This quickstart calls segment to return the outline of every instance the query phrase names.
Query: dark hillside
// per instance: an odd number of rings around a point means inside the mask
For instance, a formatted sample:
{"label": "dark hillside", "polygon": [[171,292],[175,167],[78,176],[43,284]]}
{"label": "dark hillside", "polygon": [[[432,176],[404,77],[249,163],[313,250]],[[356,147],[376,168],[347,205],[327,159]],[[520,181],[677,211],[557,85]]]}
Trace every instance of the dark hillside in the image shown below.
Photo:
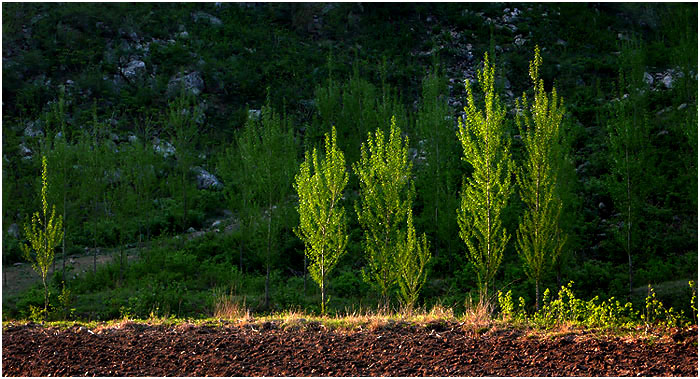
{"label": "dark hillside", "polygon": [[[525,160],[524,142],[516,123],[516,100],[533,91],[527,68],[536,45],[542,49],[541,77],[548,92],[555,86],[566,110],[561,126],[564,162],[558,175],[562,202],[560,226],[567,238],[560,257],[545,274],[541,287],[555,289],[571,281],[580,296],[623,299],[629,298],[637,308],[643,303],[650,283],[664,303],[690,312],[688,280],[697,281],[698,214],[697,89],[697,4],[691,3],[523,3],[290,3],[2,3],[3,270],[26,266],[19,245],[25,242],[24,227],[41,205],[41,155],[49,156],[49,199],[65,220],[65,243],[55,251],[60,263],[50,272],[51,304],[58,310],[63,280],[71,292],[75,316],[91,319],[150,314],[207,315],[225,294],[261,310],[268,267],[272,309],[299,307],[316,312],[320,290],[305,272],[304,245],[293,232],[299,223],[298,198],[291,186],[271,192],[282,197],[274,206],[258,203],[253,192],[258,178],[241,174],[261,160],[254,156],[249,167],[239,153],[247,121],[263,119],[271,108],[291,133],[292,150],[279,149],[278,159],[297,172],[306,150],[323,146],[323,135],[335,125],[350,175],[343,206],[348,217],[349,245],[328,283],[332,310],[375,306],[379,298],[360,272],[366,265],[362,233],[354,208],[361,195],[357,178],[350,168],[360,157],[360,145],[375,128],[387,129],[392,115],[408,139],[416,191],[412,214],[418,235],[426,232],[433,257],[419,303],[429,308],[437,302],[463,312],[467,294],[475,294],[478,281],[459,235],[456,213],[463,176],[472,174],[454,132],[467,104],[464,80],[470,82],[479,104],[483,99],[476,80],[486,52],[495,64],[496,90],[507,111],[505,126],[516,166]],[[516,246],[516,229],[525,209],[516,189],[503,213],[503,226],[511,235],[494,286],[534,304],[534,282],[527,279]],[[30,317],[30,307],[44,305],[40,284],[16,293],[3,292],[3,317]],[[618,125],[633,125],[634,191],[624,191],[619,144],[631,141],[615,135]],[[115,257],[107,264],[75,271],[70,260],[107,254]],[[626,214],[625,193],[634,195]],[[425,127],[428,118],[443,127]]]}

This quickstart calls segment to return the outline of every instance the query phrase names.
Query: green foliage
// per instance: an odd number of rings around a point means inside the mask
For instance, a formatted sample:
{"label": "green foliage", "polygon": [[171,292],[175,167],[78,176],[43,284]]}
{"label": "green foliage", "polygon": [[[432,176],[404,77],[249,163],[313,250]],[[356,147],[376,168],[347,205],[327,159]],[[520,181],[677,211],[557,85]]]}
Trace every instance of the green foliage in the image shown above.
{"label": "green foliage", "polygon": [[[519,321],[529,321],[535,326],[547,329],[566,324],[591,328],[614,328],[631,329],[636,327],[641,322],[648,327],[652,326],[675,327],[685,325],[687,322],[682,312],[678,313],[672,308],[666,309],[656,297],[653,289],[649,286],[649,294],[645,302],[645,311],[641,313],[633,308],[630,302],[622,304],[613,297],[606,300],[600,301],[598,295],[587,301],[576,297],[573,291],[573,281],[561,287],[555,298],[550,298],[550,292],[547,288],[543,295],[543,304],[541,308],[529,316],[524,309],[524,299],[520,300],[520,309],[513,319]],[[501,307],[501,316],[508,320],[513,310],[510,292],[506,294],[499,293],[499,303]]]}
{"label": "green foliage", "polygon": [[564,111],[561,99],[557,97],[556,88],[552,89],[551,97],[544,89],[544,81],[538,76],[542,60],[538,46],[536,46],[534,59],[530,63],[530,77],[534,86],[534,99],[530,107],[524,92],[521,101],[515,100],[518,111],[516,118],[525,149],[526,155],[524,167],[517,172],[517,181],[520,191],[520,196],[525,205],[525,213],[520,222],[517,233],[518,252],[525,265],[525,272],[536,284],[535,290],[536,306],[539,310],[539,285],[545,271],[554,264],[561,252],[565,239],[559,226],[559,219],[562,203],[557,190],[557,176],[562,159],[559,147],[560,139],[559,130]]}
{"label": "green foliage", "polygon": [[314,147],[312,155],[307,151],[306,156],[295,179],[295,189],[299,197],[299,204],[298,209],[300,220],[299,226],[295,230],[298,237],[304,241],[306,257],[310,260],[309,271],[312,277],[319,285],[321,289],[321,312],[325,315],[326,297],[325,281],[328,275],[335,267],[341,257],[345,254],[348,237],[345,210],[340,202],[343,196],[343,191],[348,181],[344,155],[337,147],[335,127],[330,134],[325,136],[325,157],[320,162],[317,151]]}
{"label": "green foliage", "polygon": [[73,294],[70,289],[65,286],[65,282],[63,282],[61,292],[58,299],[60,305],[60,309],[61,319],[64,320],[72,319],[76,308],[72,308],[74,300]]}
{"label": "green foliage", "polygon": [[443,74],[436,68],[423,79],[421,101],[415,120],[418,144],[417,156],[415,160],[416,182],[416,191],[421,195],[417,200],[418,206],[422,211],[416,211],[416,223],[430,234],[434,250],[434,272],[440,272],[448,275],[453,273],[455,255],[462,253],[450,241],[458,234],[455,209],[459,206],[459,200],[456,195],[459,184],[459,142],[454,138],[453,117],[449,107],[447,81]]}
{"label": "green foliage", "polygon": [[24,258],[31,263],[32,267],[41,277],[44,288],[44,312],[48,312],[49,294],[46,280],[49,269],[54,259],[54,249],[61,241],[63,237],[63,221],[60,215],[56,217],[55,206],[51,206],[51,212],[49,215],[49,205],[47,200],[48,186],[48,177],[47,160],[45,156],[42,157],[42,177],[41,200],[42,204],[41,213],[37,211],[32,216],[31,223],[24,226],[24,234],[29,243],[21,245]]}
{"label": "green foliage", "polygon": [[377,129],[373,135],[370,133],[366,142],[362,144],[360,161],[353,164],[353,170],[360,180],[360,202],[355,204],[358,221],[364,232],[364,246],[368,264],[363,271],[363,277],[366,281],[375,283],[381,294],[384,307],[388,306],[389,294],[398,279],[398,248],[400,241],[405,238],[401,226],[406,220],[414,195],[414,190],[411,178],[411,163],[408,159],[408,140],[401,137],[401,131],[396,124],[396,119],[392,118],[390,131],[387,137],[381,129]]}
{"label": "green foliage", "polygon": [[238,145],[241,163],[243,167],[242,171],[251,188],[250,197],[251,202],[262,208],[267,220],[265,259],[266,272],[265,303],[269,303],[269,275],[271,263],[271,255],[277,240],[280,226],[279,217],[283,215],[284,206],[291,189],[296,167],[296,155],[293,132],[290,128],[286,117],[281,117],[268,105],[262,108],[260,121],[249,118],[238,141]]}
{"label": "green foliage", "polygon": [[358,152],[365,135],[379,128],[385,128],[391,121],[392,116],[397,118],[397,122],[404,126],[406,122],[403,107],[395,93],[382,78],[382,87],[378,89],[374,84],[360,76],[360,61],[354,64],[352,74],[345,83],[339,83],[331,77],[330,66],[332,61],[329,56],[329,75],[327,87],[317,86],[315,92],[315,102],[318,114],[311,129],[306,136],[307,142],[312,147],[314,142],[332,126],[337,128],[340,139],[340,149],[347,153],[347,161],[354,162],[360,158]]}
{"label": "green foliage", "polygon": [[191,186],[187,179],[188,174],[194,160],[194,153],[200,131],[199,123],[202,118],[202,111],[194,102],[194,96],[187,92],[183,85],[178,96],[174,100],[170,102],[167,113],[167,118],[169,127],[169,131],[175,151],[180,178],[179,186],[182,193],[183,214],[181,227],[183,231],[187,229],[188,197],[188,188]]}
{"label": "green foliage", "polygon": [[690,282],[689,280],[689,285],[692,293],[691,300],[691,308],[693,313],[692,315],[694,324],[695,323],[697,323],[698,317],[697,293],[697,289],[696,282],[691,280]]}
{"label": "green foliage", "polygon": [[431,255],[425,232],[421,238],[416,238],[416,233],[413,224],[413,215],[412,208],[408,208],[406,221],[407,225],[406,232],[406,240],[400,240],[397,247],[398,253],[397,261],[398,271],[398,281],[400,289],[400,294],[403,302],[409,309],[413,308],[417,301],[419,293],[427,278],[427,265],[431,259]]}
{"label": "green foliage", "polygon": [[464,108],[466,115],[463,121],[459,118],[457,135],[461,143],[465,160],[473,169],[471,177],[463,179],[460,208],[456,210],[460,232],[460,236],[467,246],[467,258],[475,266],[480,295],[484,301],[487,297],[489,284],[493,279],[500,265],[505,249],[510,237],[502,224],[502,213],[511,194],[511,175],[513,171],[510,152],[510,142],[505,134],[504,121],[506,110],[500,102],[494,87],[494,66],[489,63],[488,54],[485,54],[483,70],[477,70],[479,83],[484,95],[484,111],[478,111],[469,82],[465,81],[468,105]]}
{"label": "green foliage", "polygon": [[607,125],[609,152],[610,174],[605,178],[616,209],[622,214],[623,226],[615,231],[616,240],[623,248],[628,258],[629,291],[631,295],[633,283],[633,273],[632,252],[640,250],[641,237],[640,218],[651,187],[650,179],[654,168],[650,155],[650,125],[646,111],[645,98],[639,94],[643,83],[643,52],[633,45],[625,48],[621,58],[621,68],[619,74],[617,100],[613,108],[614,115]]}
{"label": "green foliage", "polygon": [[505,294],[499,290],[497,296],[497,298],[500,309],[501,316],[503,320],[509,320],[513,318],[514,314],[514,305],[512,301],[512,291],[510,290]]}
{"label": "green foliage", "polygon": [[641,315],[641,319],[647,327],[657,325],[662,325],[669,328],[674,327],[681,326],[684,318],[683,311],[679,313],[675,312],[673,307],[668,308],[664,307],[663,303],[657,298],[654,290],[651,285],[648,285],[648,294],[645,300],[645,306],[643,314]]}

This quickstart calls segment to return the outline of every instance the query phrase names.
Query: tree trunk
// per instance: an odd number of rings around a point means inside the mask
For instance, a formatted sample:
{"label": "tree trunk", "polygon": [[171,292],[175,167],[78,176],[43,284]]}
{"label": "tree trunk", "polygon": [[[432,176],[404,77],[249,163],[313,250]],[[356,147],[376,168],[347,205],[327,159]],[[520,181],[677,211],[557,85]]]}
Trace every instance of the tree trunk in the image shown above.
{"label": "tree trunk", "polygon": [[271,230],[272,208],[271,203],[269,203],[268,212],[269,210],[268,219],[267,246],[266,257],[266,269],[265,292],[265,307],[268,308],[269,306],[269,288],[270,266],[271,242]]}
{"label": "tree trunk", "polygon": [[243,264],[242,260],[243,254],[243,243],[241,240],[239,243],[239,272],[242,273],[243,273]]}
{"label": "tree trunk", "polygon": [[305,252],[304,255],[304,269],[303,267],[304,273],[303,286],[303,291],[304,297],[306,297],[307,291],[307,257]]}
{"label": "tree trunk", "polygon": [[49,304],[48,295],[48,288],[46,282],[46,276],[44,275],[42,275],[42,281],[44,288],[44,301],[45,299],[44,315],[45,319],[48,315],[48,302]]}
{"label": "tree trunk", "polygon": [[539,311],[540,307],[539,306],[540,295],[539,288],[539,280],[536,280],[536,286],[535,290],[536,294],[536,311]]}
{"label": "tree trunk", "polygon": [[324,255],[325,253],[322,248],[321,257],[321,304],[321,312],[325,317],[326,312],[325,308],[326,304],[325,287],[325,266]]}
{"label": "tree trunk", "polygon": [[[626,240],[628,260],[628,268],[629,286],[628,301],[630,301],[632,296],[632,271],[631,248],[631,222],[632,224],[631,205],[632,200],[631,197],[631,192],[630,173],[628,170],[627,175],[627,211],[628,215],[627,222],[627,231]],[[629,164],[629,153],[630,152],[626,151],[626,156],[628,166]]]}
{"label": "tree trunk", "polygon": [[183,167],[182,179],[183,201],[183,211],[182,230],[184,233],[187,229],[186,227],[187,221],[187,214],[188,210],[187,203],[187,199],[186,178],[186,169],[187,168]]}
{"label": "tree trunk", "polygon": [[[65,284],[66,260],[66,221],[67,223],[66,214],[66,195],[67,191],[66,184],[66,175],[64,170],[64,180],[63,203],[63,227],[62,250],[63,261],[62,266],[62,279]],[[65,161],[64,166],[65,168]]]}
{"label": "tree trunk", "polygon": [[63,282],[65,282],[66,264],[66,232],[65,223],[64,225],[63,231],[62,248],[62,254],[63,258],[62,267],[62,278]]}

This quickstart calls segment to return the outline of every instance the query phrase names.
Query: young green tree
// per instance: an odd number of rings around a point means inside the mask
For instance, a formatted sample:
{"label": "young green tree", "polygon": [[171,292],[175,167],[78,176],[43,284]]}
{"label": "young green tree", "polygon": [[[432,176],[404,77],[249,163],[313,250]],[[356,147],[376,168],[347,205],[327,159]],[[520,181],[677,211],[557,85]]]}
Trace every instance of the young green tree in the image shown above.
{"label": "young green tree", "polygon": [[424,153],[425,160],[419,160],[415,167],[417,172],[416,183],[417,192],[421,194],[424,205],[420,214],[417,213],[416,221],[425,225],[430,232],[434,247],[434,257],[441,257],[442,264],[449,264],[452,253],[453,236],[457,234],[456,215],[454,211],[458,206],[457,190],[459,185],[459,143],[454,137],[453,121],[447,100],[447,80],[436,68],[423,79],[421,100],[416,119],[417,138],[421,157]]}
{"label": "young green tree", "polygon": [[239,234],[241,237],[238,242],[239,264],[239,272],[243,272],[243,254],[245,242],[243,236],[247,236],[252,224],[252,218],[254,211],[254,205],[251,201],[254,188],[253,187],[252,178],[245,176],[245,166],[242,161],[238,141],[234,141],[230,146],[223,150],[219,157],[217,165],[217,172],[222,180],[224,185],[224,195],[230,209],[235,212],[239,221]]}
{"label": "young green tree", "polygon": [[107,162],[109,160],[103,159],[107,156],[105,147],[99,142],[104,132],[104,125],[98,121],[96,104],[93,104],[92,116],[93,116],[91,131],[85,128],[78,141],[78,160],[83,164],[83,176],[80,182],[80,194],[88,205],[88,211],[86,222],[91,228],[93,251],[93,273],[96,273],[96,261],[98,237],[98,225],[102,217],[105,215],[103,197],[106,192],[107,186],[105,177]]}
{"label": "young green tree", "polygon": [[399,276],[398,280],[402,301],[409,310],[413,309],[421,289],[427,278],[427,271],[426,266],[431,258],[428,241],[424,232],[421,238],[417,238],[413,222],[413,213],[411,208],[408,208],[407,215],[407,228],[405,234],[405,239],[399,240],[397,266],[398,266]]}
{"label": "young green tree", "polygon": [[305,242],[305,254],[310,262],[308,269],[312,277],[319,285],[321,289],[321,311],[324,315],[326,311],[326,290],[325,283],[329,274],[344,254],[348,238],[345,210],[340,203],[343,197],[343,191],[348,181],[348,177],[345,164],[344,154],[337,146],[335,126],[329,135],[325,134],[325,158],[320,162],[316,148],[313,149],[313,153],[306,152],[305,158],[295,179],[295,188],[299,197],[298,210],[301,224],[295,229],[297,236]]}
{"label": "young green tree", "polygon": [[180,189],[182,192],[183,207],[182,230],[187,230],[188,209],[189,205],[188,200],[188,190],[191,185],[187,180],[187,176],[193,164],[194,158],[193,152],[195,147],[200,130],[198,122],[202,115],[201,110],[194,103],[194,96],[185,91],[183,87],[179,96],[170,103],[167,114],[172,142],[175,149],[175,155],[180,178]]}
{"label": "young green tree", "polygon": [[502,225],[501,216],[511,192],[511,176],[513,171],[510,150],[510,143],[505,134],[504,121],[506,112],[499,99],[494,87],[494,66],[489,63],[488,54],[485,54],[483,70],[477,70],[478,81],[484,94],[484,111],[477,110],[469,82],[465,81],[468,105],[464,109],[466,114],[464,120],[459,119],[457,135],[461,143],[465,160],[473,169],[471,178],[463,179],[460,207],[457,211],[457,218],[460,231],[460,236],[467,246],[467,258],[474,266],[477,276],[480,298],[483,302],[487,300],[489,284],[494,277],[501,263],[504,251],[510,237]]}
{"label": "young green tree", "polygon": [[65,88],[60,86],[59,98],[57,102],[53,104],[51,111],[48,116],[47,124],[54,126],[53,135],[47,131],[44,148],[47,158],[55,169],[50,172],[48,179],[51,187],[55,189],[49,196],[53,197],[52,202],[61,204],[61,214],[64,221],[63,225],[62,254],[62,273],[63,279],[65,282],[67,232],[69,221],[68,212],[73,202],[69,198],[69,188],[74,178],[72,178],[73,154],[73,146],[68,140],[66,127],[65,98]]}
{"label": "young green tree", "polygon": [[132,156],[129,162],[129,174],[133,181],[133,186],[136,198],[138,245],[141,252],[142,248],[144,236],[147,240],[151,237],[147,227],[147,222],[150,218],[152,213],[153,203],[157,186],[156,163],[156,156],[154,150],[150,144],[151,130],[150,120],[146,120],[140,128],[140,137],[135,138],[131,143],[130,149]]}
{"label": "young green tree", "polygon": [[54,260],[54,249],[61,241],[63,237],[63,222],[61,216],[56,217],[55,206],[51,205],[51,213],[49,213],[48,194],[48,180],[47,159],[44,155],[42,158],[42,184],[41,193],[42,207],[41,212],[35,212],[32,217],[31,225],[25,223],[24,230],[25,236],[29,242],[28,244],[22,243],[21,248],[25,259],[30,262],[34,270],[41,276],[44,289],[44,298],[45,302],[44,313],[48,313],[48,302],[49,294],[46,278],[47,280],[48,271]]}
{"label": "young green tree", "polygon": [[374,136],[370,132],[367,142],[361,145],[361,159],[353,165],[353,170],[360,180],[360,202],[355,204],[355,208],[359,223],[364,231],[367,266],[363,273],[364,281],[376,283],[381,294],[383,306],[388,308],[390,291],[398,279],[398,245],[402,239],[401,226],[406,220],[408,210],[411,206],[414,195],[414,189],[411,182],[411,163],[408,158],[408,140],[401,137],[401,131],[396,125],[396,119],[392,118],[388,139],[380,128],[376,130]]}
{"label": "young green tree", "polygon": [[261,109],[261,120],[249,119],[246,124],[242,133],[238,140],[238,144],[242,171],[251,184],[250,202],[264,206],[264,213],[267,220],[265,265],[266,269],[265,292],[265,305],[269,307],[269,285],[272,254],[277,237],[278,217],[282,210],[283,203],[290,193],[297,164],[293,131],[289,128],[287,119],[274,112],[270,106],[269,103]]}
{"label": "young green tree", "polygon": [[539,76],[539,70],[542,63],[539,47],[536,45],[534,59],[530,63],[529,72],[534,88],[534,98],[532,104],[528,104],[528,100],[525,94],[516,102],[517,114],[516,119],[525,149],[525,160],[524,167],[516,172],[521,199],[525,205],[525,213],[521,219],[517,233],[518,252],[524,263],[526,273],[535,283],[535,297],[536,309],[539,310],[539,285],[545,272],[555,263],[561,252],[565,239],[560,230],[559,221],[562,205],[557,188],[557,177],[562,161],[559,130],[564,111],[561,101],[554,87],[550,96],[544,89],[544,82]]}
{"label": "young green tree", "polygon": [[621,66],[628,70],[620,70],[618,86],[618,98],[613,107],[614,115],[607,125],[611,171],[607,178],[608,187],[615,206],[623,218],[623,226],[614,236],[623,247],[628,259],[628,290],[631,297],[633,285],[633,267],[632,252],[642,250],[640,242],[640,218],[647,199],[654,169],[651,163],[650,125],[645,114],[647,107],[639,90],[642,86],[643,59],[642,52],[638,47],[628,47],[623,50]]}

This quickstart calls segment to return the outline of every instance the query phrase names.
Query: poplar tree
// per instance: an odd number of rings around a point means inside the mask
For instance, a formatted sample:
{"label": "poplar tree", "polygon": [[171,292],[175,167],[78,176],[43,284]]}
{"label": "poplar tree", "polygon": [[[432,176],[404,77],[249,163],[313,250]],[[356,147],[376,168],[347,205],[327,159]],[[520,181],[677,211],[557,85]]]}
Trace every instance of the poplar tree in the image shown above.
{"label": "poplar tree", "polygon": [[431,258],[428,241],[425,233],[419,238],[416,237],[416,233],[413,224],[413,213],[410,206],[407,211],[405,239],[399,240],[398,249],[398,259],[397,259],[399,275],[398,281],[400,289],[400,293],[403,303],[410,310],[412,310],[417,300],[421,289],[427,278],[427,270],[426,266]]}
{"label": "poplar tree", "polygon": [[360,201],[355,204],[358,221],[364,232],[364,245],[367,258],[367,266],[363,271],[363,278],[366,282],[375,283],[379,290],[384,308],[388,307],[390,290],[398,281],[398,246],[403,237],[401,233],[401,225],[406,222],[407,212],[410,208],[415,191],[411,182],[411,171],[412,165],[408,158],[408,139],[401,138],[401,131],[396,125],[396,120],[393,116],[388,137],[379,127],[373,135],[369,132],[367,141],[361,145],[361,159],[353,165],[353,170],[359,179],[360,189]]}
{"label": "poplar tree", "polygon": [[518,252],[524,263],[526,273],[535,283],[535,295],[536,309],[539,310],[539,286],[545,272],[555,263],[561,252],[565,239],[560,230],[559,221],[562,205],[557,188],[557,176],[562,159],[561,155],[559,131],[564,111],[561,100],[557,95],[556,88],[552,89],[551,96],[544,90],[544,82],[539,76],[539,70],[542,63],[539,47],[536,45],[534,59],[530,62],[529,74],[533,84],[534,98],[530,105],[524,92],[521,100],[516,99],[517,116],[516,120],[525,149],[525,158],[524,167],[517,171],[517,180],[521,198],[525,206],[525,212],[520,222],[516,235]]}
{"label": "poplar tree", "polygon": [[84,164],[84,176],[81,181],[80,194],[84,196],[89,205],[88,217],[92,223],[93,255],[93,273],[96,273],[97,237],[98,239],[98,224],[101,216],[105,215],[105,211],[104,206],[101,210],[100,204],[104,197],[107,191],[107,184],[105,178],[105,170],[107,153],[105,147],[100,143],[100,139],[105,131],[104,125],[98,121],[96,103],[94,103],[92,113],[92,129],[91,133],[85,129],[80,139],[78,152],[87,155],[80,158]]}
{"label": "poplar tree", "polygon": [[459,118],[457,135],[461,143],[464,154],[463,158],[473,169],[471,177],[463,179],[460,207],[457,211],[457,218],[460,231],[460,236],[467,246],[466,258],[475,266],[481,302],[487,300],[489,284],[495,276],[502,260],[503,254],[510,237],[502,225],[501,216],[511,192],[511,176],[513,171],[510,150],[510,143],[505,134],[504,121],[506,112],[499,100],[494,87],[494,66],[489,63],[488,54],[485,54],[483,70],[477,70],[478,81],[484,94],[484,111],[477,110],[470,84],[465,80],[468,104],[464,109],[466,114],[463,120]]}
{"label": "poplar tree", "polygon": [[415,165],[419,172],[416,181],[417,191],[425,201],[421,216],[423,223],[428,223],[434,245],[435,256],[439,256],[438,241],[451,245],[452,236],[456,234],[456,223],[454,209],[458,206],[456,192],[459,184],[457,167],[459,151],[459,146],[454,137],[453,123],[447,99],[447,80],[435,69],[423,80],[421,102],[416,119],[416,126],[419,136],[420,155],[425,154],[425,162],[421,165]]}
{"label": "poplar tree", "polygon": [[325,158],[320,161],[315,147],[312,154],[307,151],[305,155],[305,160],[300,167],[300,172],[296,175],[294,187],[299,197],[298,211],[301,223],[295,228],[295,232],[305,245],[305,254],[310,262],[308,268],[310,274],[320,287],[321,291],[321,312],[325,315],[327,302],[325,282],[328,275],[345,253],[348,239],[345,209],[340,203],[348,179],[343,152],[337,146],[335,126],[330,135],[325,134]]}
{"label": "poplar tree", "polygon": [[[607,125],[611,171],[607,178],[609,190],[616,208],[622,214],[623,226],[615,235],[627,255],[628,265],[628,290],[631,297],[633,284],[633,268],[632,251],[642,250],[639,242],[641,214],[650,191],[650,178],[653,177],[654,166],[651,162],[650,126],[645,113],[646,106],[644,96],[640,94],[643,84],[642,79],[644,63],[641,50],[635,46],[628,46],[623,50],[621,66],[625,68],[620,70],[618,84],[618,101],[614,102],[613,116]],[[626,89],[629,93],[625,94]]]}
{"label": "poplar tree", "polygon": [[179,96],[170,103],[167,114],[171,137],[175,150],[175,155],[180,177],[180,188],[182,192],[183,206],[182,231],[186,230],[187,216],[189,207],[188,200],[188,189],[190,186],[186,179],[194,159],[192,152],[196,143],[200,131],[197,123],[201,115],[201,111],[194,103],[194,97],[186,92],[183,86]]}
{"label": "poplar tree", "polygon": [[63,220],[60,215],[56,216],[55,204],[51,206],[51,211],[49,214],[49,206],[47,198],[48,194],[48,179],[47,160],[46,156],[42,156],[42,175],[41,200],[42,204],[41,213],[37,211],[32,215],[31,224],[25,224],[24,229],[25,236],[29,242],[28,244],[24,243],[20,245],[25,259],[31,263],[33,269],[41,276],[44,289],[44,298],[45,302],[44,313],[46,315],[48,311],[48,301],[49,295],[47,281],[48,271],[54,260],[54,249],[61,241],[63,237]]}
{"label": "poplar tree", "polygon": [[289,128],[287,119],[274,112],[269,104],[269,99],[267,105],[261,108],[261,120],[248,119],[238,143],[241,162],[244,174],[251,186],[250,199],[251,203],[262,205],[267,220],[265,265],[266,269],[265,292],[265,306],[269,306],[269,286],[272,250],[276,241],[278,224],[277,220],[280,207],[292,188],[297,163],[293,131]]}
{"label": "poplar tree", "polygon": [[[63,227],[63,235],[66,236],[69,218],[67,214],[69,207],[68,201],[69,187],[71,183],[72,147],[68,140],[66,128],[65,105],[65,88],[60,85],[58,102],[54,103],[48,116],[47,124],[54,124],[55,128],[54,137],[49,134],[47,129],[46,139],[44,143],[44,149],[49,160],[56,169],[49,173],[48,179],[51,186],[56,189],[48,196],[54,197],[53,201],[62,204],[60,210],[64,222]],[[62,238],[62,277],[65,282],[66,256],[66,248],[67,238]],[[55,137],[53,141],[49,138]]]}
{"label": "poplar tree", "polygon": [[247,177],[246,168],[242,159],[241,161],[241,147],[237,145],[239,141],[246,141],[243,139],[232,142],[229,147],[222,151],[217,164],[217,171],[224,184],[224,196],[228,204],[232,211],[236,212],[239,222],[239,234],[241,237],[238,242],[239,258],[239,272],[243,272],[243,253],[245,242],[244,236],[247,235],[251,228],[254,207],[251,201],[254,188],[254,184],[251,178]]}

